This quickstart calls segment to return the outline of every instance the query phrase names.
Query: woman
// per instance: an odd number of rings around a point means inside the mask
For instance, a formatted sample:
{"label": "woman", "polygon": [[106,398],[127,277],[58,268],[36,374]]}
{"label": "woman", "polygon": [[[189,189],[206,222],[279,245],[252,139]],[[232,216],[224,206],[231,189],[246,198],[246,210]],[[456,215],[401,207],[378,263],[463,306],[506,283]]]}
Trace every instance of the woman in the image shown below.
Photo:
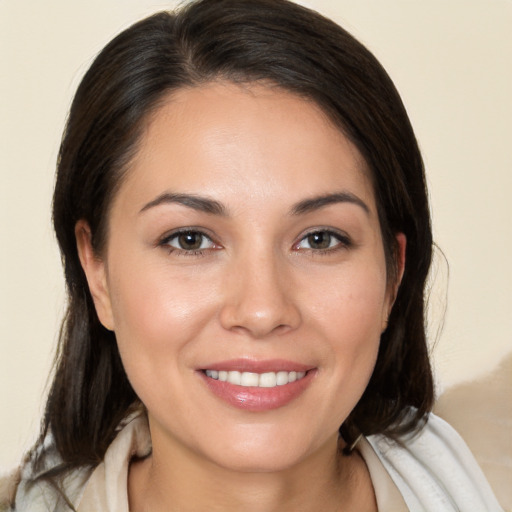
{"label": "woman", "polygon": [[410,124],[394,85],[373,56],[335,23],[289,2],[270,0],[205,0],[190,4],[176,14],[159,13],[124,31],[101,52],[77,89],[61,147],[54,199],[54,224],[63,256],[69,299],[56,373],[48,400],[41,438],[22,470],[13,505],[18,510],[319,510],[501,510],[466,446],[445,423],[431,415],[433,388],[424,331],[424,285],[430,262],[432,238],[422,162]]}

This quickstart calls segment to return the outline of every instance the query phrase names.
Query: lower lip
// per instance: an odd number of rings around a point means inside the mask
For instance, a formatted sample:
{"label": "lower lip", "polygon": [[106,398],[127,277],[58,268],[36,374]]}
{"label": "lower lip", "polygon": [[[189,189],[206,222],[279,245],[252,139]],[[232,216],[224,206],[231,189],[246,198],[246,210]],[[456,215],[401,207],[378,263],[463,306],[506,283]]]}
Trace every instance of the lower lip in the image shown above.
{"label": "lower lip", "polygon": [[203,372],[199,372],[211,392],[230,405],[243,410],[254,412],[268,411],[282,407],[288,404],[300,396],[311,383],[315,374],[315,370],[309,370],[303,378],[287,384],[270,388],[256,387],[246,387],[232,384],[228,382],[217,380],[206,376]]}

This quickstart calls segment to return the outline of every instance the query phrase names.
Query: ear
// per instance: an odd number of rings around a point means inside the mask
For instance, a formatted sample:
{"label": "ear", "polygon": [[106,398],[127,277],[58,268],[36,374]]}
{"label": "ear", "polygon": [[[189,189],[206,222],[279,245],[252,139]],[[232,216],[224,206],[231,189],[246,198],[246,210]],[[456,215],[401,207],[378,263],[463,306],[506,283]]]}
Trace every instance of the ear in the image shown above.
{"label": "ear", "polygon": [[104,260],[95,254],[92,244],[92,236],[90,228],[88,224],[85,220],[79,220],[75,226],[75,235],[80,262],[86,276],[90,292],[93,299],[98,317],[103,326],[110,330],[114,330],[114,324],[110,296],[108,288],[106,266]]}
{"label": "ear", "polygon": [[398,247],[397,256],[397,261],[396,265],[397,271],[394,296],[396,297],[397,292],[399,287],[402,280],[405,269],[406,257],[406,246],[407,242],[405,234],[400,232],[396,234],[396,238]]}
{"label": "ear", "polygon": [[387,328],[388,320],[390,314],[393,306],[405,271],[406,253],[406,244],[407,242],[405,234],[400,232],[395,235],[397,243],[397,249],[395,256],[397,260],[396,263],[396,271],[395,280],[389,288],[388,292],[389,296],[387,308],[383,320],[382,333]]}

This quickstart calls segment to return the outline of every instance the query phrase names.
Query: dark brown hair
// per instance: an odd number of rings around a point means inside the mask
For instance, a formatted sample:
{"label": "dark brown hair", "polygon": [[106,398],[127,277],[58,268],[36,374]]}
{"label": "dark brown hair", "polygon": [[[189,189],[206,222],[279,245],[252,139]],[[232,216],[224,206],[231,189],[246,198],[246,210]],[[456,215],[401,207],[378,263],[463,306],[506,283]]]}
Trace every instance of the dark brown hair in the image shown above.
{"label": "dark brown hair", "polygon": [[433,404],[433,385],[425,335],[424,286],[431,259],[432,241],[429,211],[422,159],[406,111],[390,78],[372,54],[338,25],[314,12],[284,0],[198,0],[173,13],[159,13],[141,21],[119,34],[97,57],[81,82],[73,102],[60,149],[53,207],[53,219],[64,265],[69,303],[62,328],[54,378],[46,406],[41,441],[50,430],[63,463],[60,469],[99,464],[115,435],[115,427],[137,399],[123,369],[114,334],[100,325],[77,253],[74,229],[78,219],[85,219],[91,228],[95,250],[101,254],[106,238],[109,207],[136,150],[143,129],[149,116],[173,90],[214,80],[227,80],[238,83],[261,81],[314,101],[357,147],[365,159],[374,185],[390,280],[396,280],[396,233],[403,232],[407,239],[406,267],[386,329],[382,336],[376,367],[365,393],[340,430],[349,443],[357,433],[395,435],[416,430]]}

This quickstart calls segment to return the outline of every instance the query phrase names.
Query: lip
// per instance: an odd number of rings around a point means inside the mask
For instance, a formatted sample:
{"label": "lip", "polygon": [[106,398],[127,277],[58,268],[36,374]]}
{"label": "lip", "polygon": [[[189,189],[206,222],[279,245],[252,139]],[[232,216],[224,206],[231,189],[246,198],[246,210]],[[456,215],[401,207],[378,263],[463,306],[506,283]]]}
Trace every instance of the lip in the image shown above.
{"label": "lip", "polygon": [[[286,360],[274,360],[256,361],[245,359],[239,359],[215,363],[207,366],[197,371],[210,392],[231,406],[245,411],[256,412],[269,411],[283,407],[298,398],[311,384],[317,372],[314,367]],[[241,386],[221,381],[207,377],[204,371],[205,369],[261,373],[284,371],[303,371],[307,374],[301,379],[287,384],[270,388]]]}
{"label": "lip", "polygon": [[254,360],[243,358],[230,360],[208,364],[200,368],[200,370],[205,370],[207,369],[221,371],[221,370],[259,373],[285,371],[302,371],[306,372],[315,368],[313,366],[282,359],[260,360]]}

